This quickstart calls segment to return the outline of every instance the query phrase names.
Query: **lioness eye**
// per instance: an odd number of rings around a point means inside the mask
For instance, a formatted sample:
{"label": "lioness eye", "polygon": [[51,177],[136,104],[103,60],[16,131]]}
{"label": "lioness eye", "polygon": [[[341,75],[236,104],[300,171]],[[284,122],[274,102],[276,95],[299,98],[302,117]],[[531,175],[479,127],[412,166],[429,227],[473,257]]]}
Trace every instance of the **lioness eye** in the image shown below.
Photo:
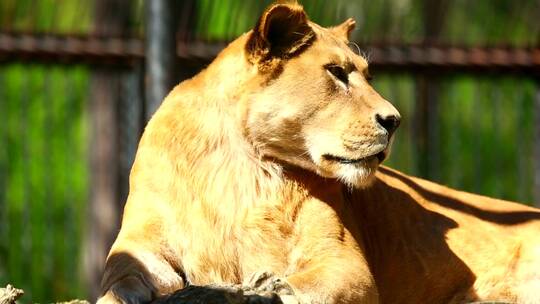
{"label": "lioness eye", "polygon": [[348,74],[343,67],[342,67],[338,65],[327,65],[326,68],[329,72],[339,80],[345,84],[348,85],[349,80],[348,78]]}

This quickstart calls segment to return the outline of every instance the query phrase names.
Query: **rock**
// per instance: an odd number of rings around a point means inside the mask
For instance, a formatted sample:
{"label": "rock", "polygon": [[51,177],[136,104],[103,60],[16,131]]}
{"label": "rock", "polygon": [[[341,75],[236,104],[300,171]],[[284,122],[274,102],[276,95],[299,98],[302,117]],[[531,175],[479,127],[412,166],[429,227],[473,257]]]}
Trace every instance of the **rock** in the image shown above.
{"label": "rock", "polygon": [[0,288],[0,304],[13,304],[19,298],[24,294],[24,291],[20,289],[15,288],[11,285],[7,284],[6,288]]}

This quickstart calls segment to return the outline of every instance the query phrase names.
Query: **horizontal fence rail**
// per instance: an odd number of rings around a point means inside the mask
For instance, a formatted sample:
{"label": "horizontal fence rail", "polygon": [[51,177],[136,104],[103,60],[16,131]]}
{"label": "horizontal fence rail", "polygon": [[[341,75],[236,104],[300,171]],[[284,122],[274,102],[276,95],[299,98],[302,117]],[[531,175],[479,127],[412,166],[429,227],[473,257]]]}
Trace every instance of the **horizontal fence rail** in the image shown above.
{"label": "horizontal fence rail", "polygon": [[[369,59],[371,65],[376,68],[417,69],[454,70],[467,69],[481,71],[487,71],[503,69],[526,73],[540,73],[540,48],[482,47],[467,47],[436,45],[408,44],[366,44],[360,46]],[[34,61],[49,63],[80,63],[114,65],[132,64],[145,57],[144,40],[137,38],[107,38],[92,36],[54,35],[45,35],[10,33],[0,33],[0,61],[11,61],[15,60]],[[223,42],[207,42],[195,40],[196,41],[178,41],[177,46],[177,55],[179,59],[209,63],[227,44]]]}

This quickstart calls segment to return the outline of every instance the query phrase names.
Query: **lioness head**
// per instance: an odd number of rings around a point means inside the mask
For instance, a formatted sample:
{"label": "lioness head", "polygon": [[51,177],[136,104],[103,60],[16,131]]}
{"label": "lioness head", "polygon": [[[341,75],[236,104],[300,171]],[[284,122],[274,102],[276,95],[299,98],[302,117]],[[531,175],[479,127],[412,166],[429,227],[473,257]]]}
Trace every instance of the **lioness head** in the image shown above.
{"label": "lioness head", "polygon": [[245,120],[245,132],[250,140],[263,156],[316,172],[320,176],[339,179],[350,185],[360,187],[368,184],[377,167],[387,156],[392,136],[399,124],[400,115],[396,109],[373,89],[369,83],[368,62],[351,50],[348,43],[349,35],[356,23],[351,19],[333,28],[324,28],[308,20],[303,8],[294,2],[272,4],[261,16],[256,26],[250,33],[245,47],[246,57],[256,72],[260,85],[256,94],[251,95]]}

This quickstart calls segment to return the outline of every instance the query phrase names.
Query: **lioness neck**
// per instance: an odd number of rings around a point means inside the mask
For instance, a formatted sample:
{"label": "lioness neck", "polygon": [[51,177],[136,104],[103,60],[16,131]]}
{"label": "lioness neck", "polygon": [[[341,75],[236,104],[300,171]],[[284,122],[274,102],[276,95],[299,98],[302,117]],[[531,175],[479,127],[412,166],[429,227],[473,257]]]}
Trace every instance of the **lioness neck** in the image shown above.
{"label": "lioness neck", "polygon": [[[268,203],[277,204],[286,199],[291,201],[290,193],[298,193],[299,183],[283,174],[282,165],[264,159],[242,133],[247,100],[242,100],[237,96],[249,96],[245,91],[259,84],[243,80],[253,78],[246,74],[258,72],[243,58],[243,52],[234,49],[243,46],[243,36],[224,50],[207,69],[192,79],[179,84],[169,95],[149,123],[143,136],[131,177],[132,192],[136,192],[136,185],[145,184],[154,188],[160,193],[174,193],[174,197],[166,198],[169,202],[186,204],[187,208],[202,208],[219,217],[221,212],[234,212],[235,216],[223,215],[224,218],[242,218],[254,204]],[[157,170],[163,173],[158,176],[151,174]],[[143,174],[144,168],[148,168],[148,174]]]}

